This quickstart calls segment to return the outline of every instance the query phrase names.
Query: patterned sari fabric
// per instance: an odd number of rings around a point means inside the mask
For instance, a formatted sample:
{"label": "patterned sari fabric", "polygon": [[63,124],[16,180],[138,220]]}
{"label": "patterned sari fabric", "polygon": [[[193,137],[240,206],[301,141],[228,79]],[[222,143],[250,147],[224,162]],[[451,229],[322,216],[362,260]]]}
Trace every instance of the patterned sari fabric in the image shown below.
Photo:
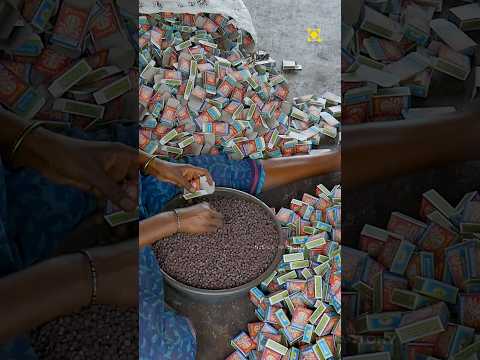
{"label": "patterned sari fabric", "polygon": [[[167,360],[186,360],[195,359],[196,353],[196,340],[188,323],[185,318],[165,309],[163,279],[161,272],[151,247],[147,246],[141,250],[139,264],[140,317],[140,360],[149,360],[159,358]],[[262,189],[265,176],[263,168],[260,162],[251,160],[233,161],[223,156],[204,156],[187,158],[182,161],[209,170],[217,186],[234,188],[255,194],[259,193]],[[140,212],[143,219],[159,214],[168,201],[180,194],[182,190],[170,184],[159,181],[152,177],[142,177],[140,184]]]}

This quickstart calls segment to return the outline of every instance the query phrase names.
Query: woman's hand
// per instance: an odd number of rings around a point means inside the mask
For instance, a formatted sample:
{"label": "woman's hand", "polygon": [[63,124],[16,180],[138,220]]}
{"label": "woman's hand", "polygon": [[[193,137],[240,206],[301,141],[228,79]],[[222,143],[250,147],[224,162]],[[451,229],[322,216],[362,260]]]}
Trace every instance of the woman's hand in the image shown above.
{"label": "woman's hand", "polygon": [[223,225],[223,215],[211,208],[209,204],[204,202],[193,206],[181,209],[177,209],[176,211],[179,217],[179,221],[180,225],[179,232],[191,234],[198,234],[214,232]]}
{"label": "woman's hand", "polygon": [[116,205],[125,210],[134,210],[137,205],[137,199],[130,196],[125,192],[121,185],[125,180],[136,179],[138,175],[138,151],[123,144],[106,142],[80,140],[52,133],[43,129],[36,129],[26,139],[14,158],[14,166],[24,166],[36,169],[46,177],[55,182],[76,187],[85,191],[89,191],[110,200]]}
{"label": "woman's hand", "polygon": [[194,192],[195,190],[192,185],[193,180],[202,176],[206,177],[209,184],[213,186],[213,180],[208,170],[190,165],[184,164],[171,163],[157,158],[148,166],[148,173],[153,176],[154,176],[163,181],[171,183],[179,187],[186,189],[190,192]]}
{"label": "woman's hand", "polygon": [[175,210],[179,217],[177,222],[176,214],[172,211],[160,213],[147,219],[140,221],[139,228],[139,246],[141,247],[153,244],[162,239],[173,235],[178,232],[182,232],[192,234],[199,234],[213,232],[223,225],[223,216],[214,210],[206,203],[202,203],[194,206]]}

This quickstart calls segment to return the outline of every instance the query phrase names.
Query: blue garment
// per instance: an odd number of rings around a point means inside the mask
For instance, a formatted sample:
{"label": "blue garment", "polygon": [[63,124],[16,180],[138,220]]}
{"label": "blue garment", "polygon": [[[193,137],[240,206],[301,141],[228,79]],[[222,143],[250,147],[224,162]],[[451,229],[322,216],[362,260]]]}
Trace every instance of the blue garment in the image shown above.
{"label": "blue garment", "polygon": [[[166,310],[164,306],[164,298],[163,277],[151,247],[147,246],[141,250],[139,264],[139,294],[140,360],[151,360],[159,357],[166,360],[194,360],[196,353],[196,341],[185,318]],[[232,161],[226,156],[204,156],[185,158],[182,162],[208,169],[212,176],[217,186],[234,188],[255,194],[259,193],[262,189],[265,176],[263,168],[260,162],[252,160]],[[141,178],[140,187],[140,212],[142,218],[147,218],[160,213],[168,201],[180,194],[182,190],[169,183],[161,182],[152,176]]]}

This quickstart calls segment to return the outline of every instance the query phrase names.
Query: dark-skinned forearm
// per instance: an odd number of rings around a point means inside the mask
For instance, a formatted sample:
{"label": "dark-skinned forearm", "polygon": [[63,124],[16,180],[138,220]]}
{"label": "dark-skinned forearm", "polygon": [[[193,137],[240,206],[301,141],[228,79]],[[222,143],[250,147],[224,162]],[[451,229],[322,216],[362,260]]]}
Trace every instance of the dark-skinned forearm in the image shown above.
{"label": "dark-skinned forearm", "polygon": [[341,156],[339,148],[325,149],[313,150],[310,155],[299,156],[264,160],[262,162],[265,172],[265,178],[264,191],[303,179],[308,177],[324,175],[330,173],[340,170],[341,164]]}
{"label": "dark-skinned forearm", "polygon": [[139,247],[143,247],[152,244],[157,241],[174,234],[178,231],[177,224],[177,220],[176,216],[174,212],[170,211],[161,213],[147,219],[141,221],[139,227]]}
{"label": "dark-skinned forearm", "polygon": [[[164,177],[168,175],[169,169],[173,164],[159,158],[155,158],[150,164],[145,172],[148,176],[149,175],[155,176],[161,180],[164,180]],[[140,149],[139,148],[139,166],[142,172],[147,161],[153,156]]]}
{"label": "dark-skinned forearm", "polygon": [[0,330],[0,343],[4,343],[14,337],[29,331],[33,328],[57,317],[71,313],[80,309],[89,303],[91,294],[91,281],[89,277],[90,270],[88,262],[83,254],[72,254],[51,259],[33,266],[27,269],[13,274],[0,279],[0,293],[5,295],[0,298],[0,316],[2,323]]}
{"label": "dark-skinned forearm", "polygon": [[29,122],[20,118],[14,114],[8,111],[4,110],[0,110],[0,117],[2,125],[2,131],[0,131],[0,153],[2,157],[7,157],[10,150],[15,140],[26,126],[28,126]]}
{"label": "dark-skinned forearm", "polygon": [[14,162],[10,164],[16,167],[23,167],[23,166],[35,168],[38,163],[42,162],[45,157],[51,156],[58,151],[62,151],[62,143],[66,138],[65,136],[58,134],[43,127],[38,127],[31,131],[24,139],[16,153],[13,159],[11,159],[11,153],[13,145],[22,133],[32,121],[22,119],[13,113],[5,110],[0,110],[0,120],[2,124],[2,131],[0,131],[0,155],[3,159],[7,159]]}
{"label": "dark-skinned forearm", "polygon": [[139,166],[142,167],[143,167],[148,160],[153,155],[150,155],[141,149],[139,149]]}

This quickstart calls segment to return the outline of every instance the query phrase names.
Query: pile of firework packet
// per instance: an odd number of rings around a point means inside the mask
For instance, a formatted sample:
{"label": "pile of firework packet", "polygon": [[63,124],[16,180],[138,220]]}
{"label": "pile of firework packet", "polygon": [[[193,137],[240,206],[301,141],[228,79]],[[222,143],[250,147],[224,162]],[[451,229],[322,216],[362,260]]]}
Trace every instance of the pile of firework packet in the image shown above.
{"label": "pile of firework packet", "polygon": [[360,237],[359,249],[343,247],[342,297],[344,308],[344,350],[349,354],[357,354],[350,359],[455,359],[476,359],[480,348],[478,333],[480,329],[480,317],[478,309],[480,298],[480,192],[467,193],[455,208],[433,189],[423,194],[418,220],[396,211],[391,214],[386,230],[365,224]]}
{"label": "pile of firework packet", "polygon": [[331,191],[321,184],[316,187],[316,196],[304,194],[302,200],[292,200],[289,209],[281,208],[276,215],[286,234],[285,253],[281,262],[273,273],[257,287],[250,289],[249,298],[256,307],[255,313],[260,321],[248,324],[248,333],[243,331],[230,341],[235,350],[226,360],[262,359],[283,360],[319,360],[340,358],[341,314],[341,264],[340,257],[341,245],[341,188],[337,185]]}
{"label": "pile of firework packet", "polygon": [[[71,0],[27,0],[23,2],[2,2],[0,9],[2,20],[0,28],[0,80],[10,86],[2,86],[0,90],[0,105],[24,118],[55,121],[83,128],[107,124],[111,121],[128,118],[127,110],[133,108],[132,99],[136,99],[136,84],[138,73],[135,69],[137,36],[136,11],[127,1],[93,0],[78,2]],[[13,5],[22,3],[17,8]]]}
{"label": "pile of firework packet", "polygon": [[[421,1],[382,0],[378,1],[366,0],[363,6],[353,9],[355,2],[350,1],[353,10],[344,15],[342,26],[342,43],[341,62],[342,76],[343,124],[350,124],[367,122],[418,118],[418,115],[455,112],[455,108],[451,106],[427,108],[412,108],[413,96],[420,99],[428,97],[432,76],[444,76],[446,81],[456,80],[466,81],[463,85],[465,91],[475,98],[480,79],[478,75],[478,54],[474,54],[478,44],[464,32],[480,29],[480,7],[478,3],[469,4],[443,9],[443,0]],[[420,114],[414,112],[419,109]]]}
{"label": "pile of firework packet", "polygon": [[164,12],[139,17],[139,55],[140,77],[139,81],[140,147],[148,153],[173,158],[191,155],[227,153],[232,159],[252,158],[256,159],[308,154],[312,148],[322,145],[338,144],[341,110],[340,97],[328,92],[319,97],[309,95],[288,101],[289,89],[286,78],[275,68],[275,62],[264,52],[254,52],[254,41],[249,33],[237,27],[234,20],[218,14],[177,14]]}

